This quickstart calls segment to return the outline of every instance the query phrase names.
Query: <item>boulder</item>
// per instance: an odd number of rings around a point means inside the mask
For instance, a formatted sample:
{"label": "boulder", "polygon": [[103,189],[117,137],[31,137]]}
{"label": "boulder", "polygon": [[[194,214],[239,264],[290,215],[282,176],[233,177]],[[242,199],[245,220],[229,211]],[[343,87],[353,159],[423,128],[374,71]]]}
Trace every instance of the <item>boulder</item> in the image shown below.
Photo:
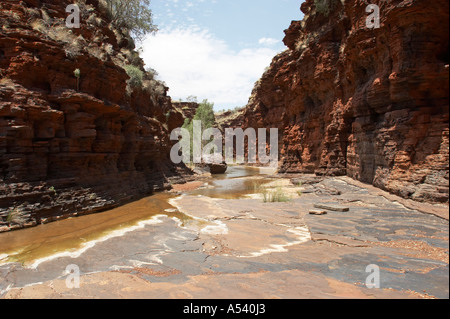
{"label": "boulder", "polygon": [[219,154],[213,154],[211,155],[203,156],[203,162],[208,168],[211,174],[215,175],[220,174],[224,174],[226,171],[228,167],[222,156]]}
{"label": "boulder", "polygon": [[219,174],[224,174],[227,170],[227,165],[224,161],[224,163],[218,164],[208,164],[208,165],[210,169],[210,173],[214,175]]}

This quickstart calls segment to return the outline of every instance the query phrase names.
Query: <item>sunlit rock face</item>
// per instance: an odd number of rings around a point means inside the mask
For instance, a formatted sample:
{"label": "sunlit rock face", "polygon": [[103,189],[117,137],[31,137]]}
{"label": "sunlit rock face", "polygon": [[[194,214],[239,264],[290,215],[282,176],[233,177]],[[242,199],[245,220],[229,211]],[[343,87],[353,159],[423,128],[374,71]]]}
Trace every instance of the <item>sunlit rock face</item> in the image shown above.
{"label": "sunlit rock face", "polygon": [[[300,9],[305,13],[304,21],[293,21],[283,40],[289,49],[275,57],[270,67],[256,84],[243,118],[244,127],[276,127],[280,129],[280,172],[300,172],[324,175],[347,175],[355,179],[366,182],[404,197],[421,201],[448,202],[449,172],[449,98],[448,1],[442,0],[433,2],[421,0],[395,1],[372,1],[380,7],[380,28],[367,28],[366,2],[357,0],[343,1],[332,0],[322,1],[307,0]],[[330,10],[314,5],[324,2]]]}

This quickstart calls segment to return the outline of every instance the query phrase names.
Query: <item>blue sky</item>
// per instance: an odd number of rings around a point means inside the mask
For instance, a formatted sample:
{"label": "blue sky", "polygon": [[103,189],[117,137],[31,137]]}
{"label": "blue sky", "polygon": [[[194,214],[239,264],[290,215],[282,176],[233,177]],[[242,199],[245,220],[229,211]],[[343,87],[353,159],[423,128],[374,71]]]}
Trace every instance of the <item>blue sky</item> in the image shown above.
{"label": "blue sky", "polygon": [[161,29],[156,35],[150,36],[143,42],[143,57],[146,65],[157,70],[160,79],[166,82],[170,89],[169,93],[174,100],[183,99],[190,95],[197,96],[199,100],[207,99],[215,104],[216,110],[232,108],[246,105],[254,85],[276,54],[286,49],[282,42],[284,35],[283,30],[289,27],[291,20],[300,20],[304,17],[300,10],[301,0],[152,0],[151,5],[154,16],[154,23]]}

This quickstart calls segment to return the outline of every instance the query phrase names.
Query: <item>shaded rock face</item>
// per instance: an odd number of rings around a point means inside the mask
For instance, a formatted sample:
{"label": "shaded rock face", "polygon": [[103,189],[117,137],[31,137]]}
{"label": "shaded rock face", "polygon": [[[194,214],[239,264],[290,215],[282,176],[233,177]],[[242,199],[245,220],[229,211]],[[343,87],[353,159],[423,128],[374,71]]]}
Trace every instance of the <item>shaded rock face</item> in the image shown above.
{"label": "shaded rock face", "polygon": [[315,173],[319,175],[346,175],[404,197],[420,201],[448,202],[449,172],[449,53],[448,49],[449,3],[444,0],[430,2],[422,0],[388,1],[371,1],[380,7],[381,28],[369,30],[366,26],[366,2],[358,0],[344,1],[326,0],[329,12],[315,8],[315,1],[307,0],[300,9],[305,13],[304,21],[293,21],[284,40],[289,49],[275,57],[269,69],[255,86],[244,116],[244,127],[278,127],[280,131],[281,172]]}
{"label": "shaded rock face", "polygon": [[[143,88],[127,88],[128,76],[123,66],[137,59],[133,64],[143,70],[143,62],[134,56],[129,41],[119,36],[108,24],[106,17],[99,9],[97,1],[88,1],[82,8],[81,28],[68,30],[60,25],[66,17],[65,8],[69,1],[1,1],[0,20],[3,27],[0,34],[0,231],[30,226],[54,219],[104,210],[170,187],[170,181],[182,180],[182,175],[190,173],[185,167],[176,167],[171,163],[169,131],[183,124],[183,116],[173,108],[165,87],[145,75]],[[74,72],[78,68],[81,74],[78,85]],[[49,16],[51,23],[44,23]]]}

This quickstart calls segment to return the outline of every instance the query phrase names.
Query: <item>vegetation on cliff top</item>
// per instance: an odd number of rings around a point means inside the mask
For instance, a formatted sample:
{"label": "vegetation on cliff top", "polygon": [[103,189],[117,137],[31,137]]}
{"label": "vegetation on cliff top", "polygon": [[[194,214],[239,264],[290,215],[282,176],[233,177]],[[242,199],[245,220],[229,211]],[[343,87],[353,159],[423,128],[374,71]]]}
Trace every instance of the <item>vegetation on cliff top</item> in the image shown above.
{"label": "vegetation on cliff top", "polygon": [[[152,13],[149,0],[100,0],[98,7],[89,4],[84,0],[78,0],[77,4],[80,10],[81,29],[70,29],[66,27],[65,20],[61,17],[51,15],[49,10],[45,5],[34,8],[25,8],[30,27],[44,37],[62,44],[67,58],[76,63],[79,58],[87,54],[94,57],[103,62],[111,61],[116,65],[124,69],[130,79],[127,82],[127,94],[131,94],[133,90],[141,90],[149,92],[155,100],[166,92],[165,83],[156,80],[157,72],[151,69],[144,69],[144,63],[135,47],[135,40],[141,40],[145,35],[157,32],[157,27],[153,24]],[[111,37],[111,31],[115,38]]]}
{"label": "vegetation on cliff top", "polygon": [[215,125],[215,116],[213,106],[214,108],[214,103],[210,103],[206,98],[202,103],[200,103],[198,107],[195,115],[192,122],[190,119],[186,119],[183,128],[189,129],[188,130],[192,133],[193,125],[193,121],[201,121],[202,123],[202,129],[206,129],[211,128]]}
{"label": "vegetation on cliff top", "polygon": [[156,32],[157,28],[153,23],[153,19],[152,12],[149,7],[150,5],[150,0],[103,0],[102,3],[107,12],[112,24],[119,30],[124,30],[132,35],[136,40],[142,40],[145,35]]}
{"label": "vegetation on cliff top", "polygon": [[328,17],[330,13],[334,8],[336,4],[337,0],[314,0],[314,4],[316,9],[316,12],[325,16],[326,17]]}

